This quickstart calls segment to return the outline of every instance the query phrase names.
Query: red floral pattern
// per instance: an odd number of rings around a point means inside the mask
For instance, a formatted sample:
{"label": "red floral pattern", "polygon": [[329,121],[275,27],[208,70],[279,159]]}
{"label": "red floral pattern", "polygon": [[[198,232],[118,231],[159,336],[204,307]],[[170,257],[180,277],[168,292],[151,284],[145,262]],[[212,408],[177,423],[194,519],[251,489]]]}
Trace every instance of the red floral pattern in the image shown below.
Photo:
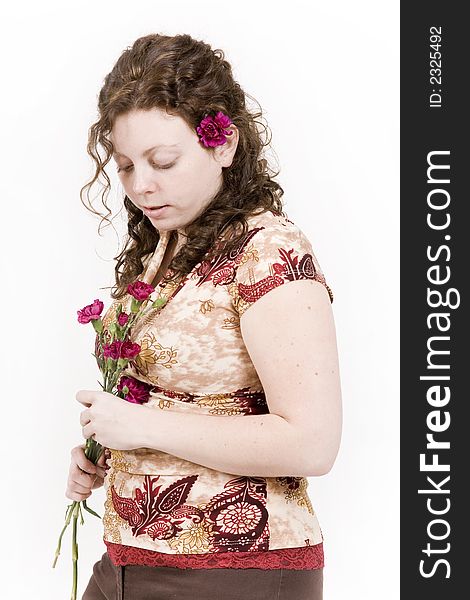
{"label": "red floral pattern", "polygon": [[180,526],[186,518],[193,519],[193,522],[201,522],[204,513],[196,507],[183,504],[189,495],[191,488],[197,478],[197,475],[182,478],[161,491],[161,485],[154,488],[154,484],[159,480],[159,476],[153,477],[146,475],[144,481],[144,492],[138,488],[135,491],[135,499],[118,496],[113,484],[111,487],[112,501],[118,515],[130,524],[133,535],[138,536],[146,533],[153,539],[169,539],[182,530]]}
{"label": "red floral pattern", "polygon": [[265,227],[254,228],[248,232],[237,247],[230,252],[203,260],[199,266],[194,271],[193,278],[198,280],[196,285],[201,286],[204,282],[212,281],[213,285],[227,285],[231,283],[235,280],[236,270],[242,259],[245,248],[249,242],[255,235],[259,231]]}
{"label": "red floral pattern", "polygon": [[225,490],[211,499],[208,506],[208,519],[213,525],[213,543],[215,551],[232,550],[240,551],[269,550],[269,537],[268,514],[266,507],[266,480],[262,478],[244,476],[229,480],[225,485]]}
{"label": "red floral pattern", "polygon": [[204,511],[197,507],[185,503],[192,487],[198,476],[194,475],[179,479],[163,490],[161,485],[154,486],[161,476],[152,477],[144,475],[144,489],[135,488],[135,498],[121,497],[112,484],[111,489],[112,501],[117,514],[131,525],[132,535],[137,536],[147,534],[153,539],[168,540],[177,536],[183,529],[182,525],[187,519],[191,523],[201,523],[204,518],[207,531],[210,535],[210,551],[214,552],[227,551],[258,551],[269,550],[269,540],[268,514],[266,508],[266,482],[265,478],[247,477],[240,477],[232,479],[226,483],[222,492],[212,497]]}
{"label": "red floral pattern", "polygon": [[250,285],[237,281],[237,270],[243,258],[247,245],[258,232],[264,230],[263,226],[249,230],[235,250],[229,253],[210,259],[203,260],[199,266],[195,268],[191,277],[198,279],[197,286],[212,280],[214,286],[219,285],[228,285],[236,282],[239,297],[245,302],[250,304],[255,302],[269,291],[288,281],[307,279],[315,280],[323,284],[327,290],[330,298],[330,302],[333,302],[333,292],[326,282],[324,275],[316,269],[312,254],[306,253],[300,258],[294,254],[294,247],[288,250],[282,247],[278,248],[279,255],[282,262],[277,262],[272,265],[273,273]]}

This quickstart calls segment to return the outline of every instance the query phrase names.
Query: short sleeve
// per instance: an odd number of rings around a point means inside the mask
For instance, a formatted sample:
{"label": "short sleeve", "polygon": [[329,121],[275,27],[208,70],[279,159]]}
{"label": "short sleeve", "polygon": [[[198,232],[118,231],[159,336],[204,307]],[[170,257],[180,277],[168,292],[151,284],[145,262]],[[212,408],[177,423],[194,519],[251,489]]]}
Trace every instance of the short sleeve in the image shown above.
{"label": "short sleeve", "polygon": [[308,279],[315,280],[324,285],[329,295],[330,302],[333,303],[333,293],[326,281],[308,238],[301,229],[289,220],[285,224],[277,223],[272,226],[263,226],[254,228],[247,233],[241,245],[241,249],[237,257],[237,264],[233,283],[230,291],[235,309],[240,316],[253,304],[263,296],[280,285],[285,285],[295,281]]}

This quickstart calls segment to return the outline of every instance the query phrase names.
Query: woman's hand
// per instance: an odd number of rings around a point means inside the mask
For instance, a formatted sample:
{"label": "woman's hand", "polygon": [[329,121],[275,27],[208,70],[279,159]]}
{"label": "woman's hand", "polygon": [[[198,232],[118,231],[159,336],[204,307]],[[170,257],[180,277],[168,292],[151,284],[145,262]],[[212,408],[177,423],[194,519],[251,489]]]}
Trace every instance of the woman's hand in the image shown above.
{"label": "woman's hand", "polygon": [[134,404],[108,392],[100,391],[80,390],[76,395],[77,401],[88,407],[80,413],[80,423],[82,427],[82,434],[85,439],[92,437],[95,441],[108,448],[119,450],[130,450],[141,447],[140,438],[146,415],[144,411],[150,410],[139,404]]}
{"label": "woman's hand", "polygon": [[65,496],[73,501],[82,501],[88,498],[91,494],[91,490],[99,488],[103,485],[107,467],[105,462],[107,458],[107,448],[103,451],[98,461],[96,466],[87,458],[84,451],[86,444],[84,444],[74,447],[71,452],[71,461]]}

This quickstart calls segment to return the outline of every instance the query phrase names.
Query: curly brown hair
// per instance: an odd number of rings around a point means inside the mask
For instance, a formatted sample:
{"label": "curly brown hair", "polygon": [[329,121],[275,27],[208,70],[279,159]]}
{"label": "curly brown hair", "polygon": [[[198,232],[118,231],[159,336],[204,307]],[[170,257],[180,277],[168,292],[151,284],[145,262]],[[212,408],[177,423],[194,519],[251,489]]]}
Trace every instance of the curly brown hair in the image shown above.
{"label": "curly brown hair", "polygon": [[[226,255],[234,250],[248,231],[247,216],[270,209],[275,214],[285,215],[281,198],[284,192],[280,184],[272,179],[280,173],[272,170],[263,154],[263,149],[270,145],[271,139],[261,139],[270,129],[259,120],[262,116],[260,105],[235,82],[230,64],[224,58],[224,52],[186,34],[172,36],[151,34],[137,39],[132,46],[125,49],[105,79],[98,98],[99,119],[89,128],[87,150],[95,164],[95,172],[92,178],[80,191],[80,198],[86,208],[104,220],[110,221],[94,209],[90,200],[90,189],[102,174],[105,181],[101,196],[104,207],[111,213],[106,200],[112,184],[104,168],[111,159],[114,149],[109,136],[116,118],[132,110],[162,109],[173,115],[179,115],[194,131],[206,113],[221,111],[228,115],[239,130],[239,140],[231,166],[223,169],[221,188],[201,215],[185,227],[186,242],[173,258],[163,279],[169,281],[189,273],[212,249],[223,229],[230,223],[234,234],[224,241],[223,251]],[[136,280],[144,269],[143,258],[154,251],[160,238],[159,232],[125,194],[124,205],[128,214],[128,232],[123,250],[116,258],[115,274],[116,284],[112,288],[111,297],[118,300],[126,294],[128,284]],[[247,97],[256,102],[259,110],[251,113],[246,104]],[[88,206],[83,202],[86,190]],[[100,156],[100,146],[104,151],[104,156]]]}

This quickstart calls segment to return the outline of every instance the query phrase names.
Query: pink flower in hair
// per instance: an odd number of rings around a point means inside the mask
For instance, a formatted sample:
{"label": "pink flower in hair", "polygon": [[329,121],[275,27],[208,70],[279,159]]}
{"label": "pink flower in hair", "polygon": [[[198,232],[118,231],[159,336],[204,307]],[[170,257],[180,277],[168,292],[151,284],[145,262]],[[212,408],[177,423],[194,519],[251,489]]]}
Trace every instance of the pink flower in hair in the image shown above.
{"label": "pink flower in hair", "polygon": [[227,129],[232,123],[231,119],[221,111],[218,111],[214,118],[210,115],[209,115],[202,119],[199,125],[196,129],[202,143],[207,147],[214,147],[226,143],[226,136],[231,136],[233,132]]}

